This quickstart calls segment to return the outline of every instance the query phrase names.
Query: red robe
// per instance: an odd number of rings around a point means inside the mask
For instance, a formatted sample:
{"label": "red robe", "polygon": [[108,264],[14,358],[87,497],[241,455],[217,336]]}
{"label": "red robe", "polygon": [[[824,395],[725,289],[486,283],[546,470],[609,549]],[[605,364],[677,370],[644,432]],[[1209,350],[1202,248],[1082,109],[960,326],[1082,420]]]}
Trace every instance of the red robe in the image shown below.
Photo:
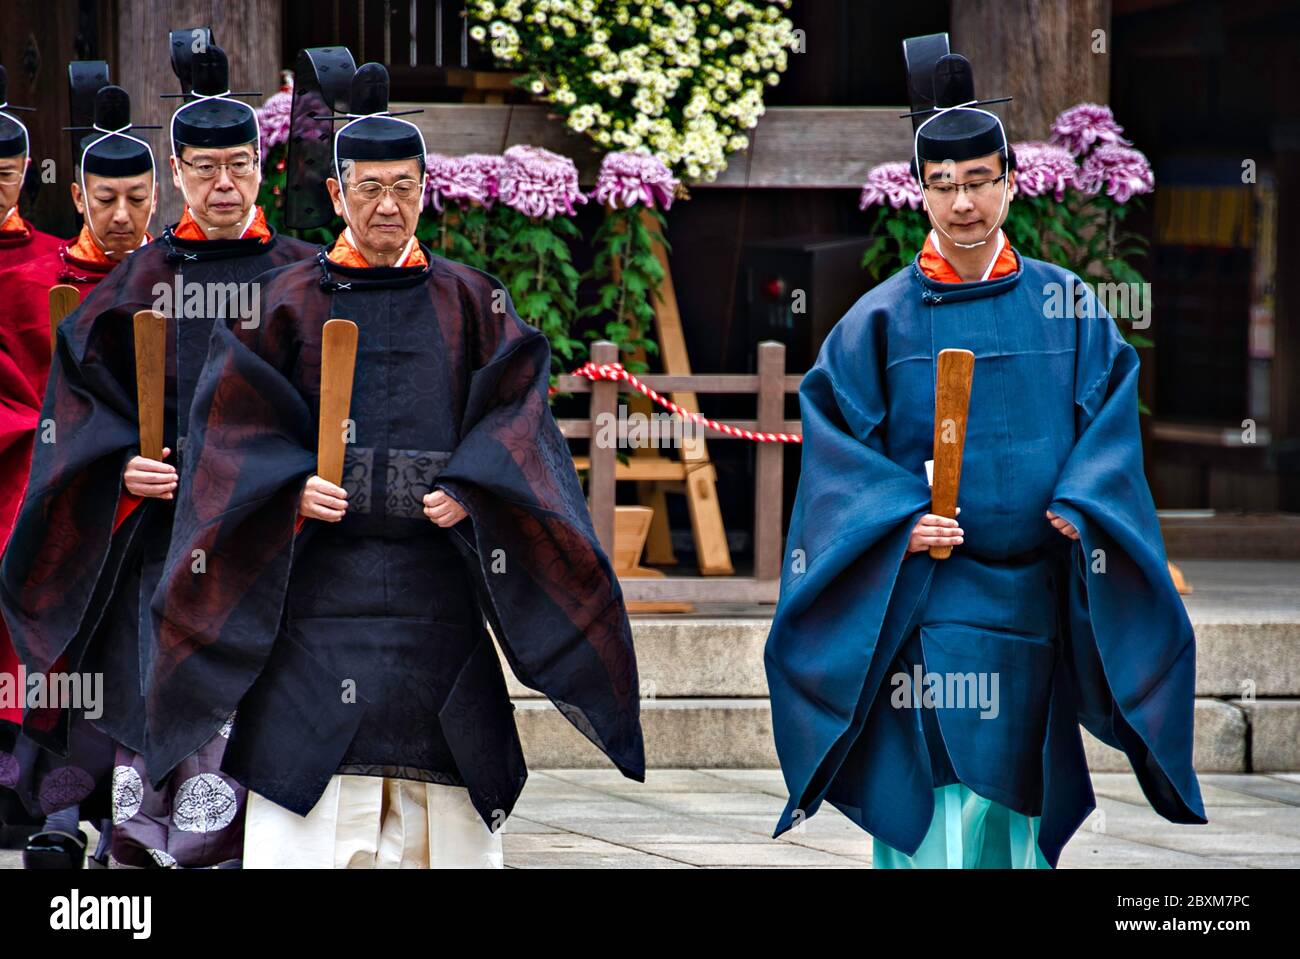
{"label": "red robe", "polygon": [[[50,361],[49,289],[61,283],[76,286],[82,298],[116,265],[103,255],[84,227],[76,242],[55,240],[56,248],[0,273],[0,553],[9,539],[25,489]],[[18,660],[3,622],[0,618],[0,674],[17,672]],[[21,724],[22,708],[0,708],[0,720]]]}
{"label": "red robe", "polygon": [[55,253],[66,244],[66,241],[35,229],[32,224],[21,217],[15,207],[0,227],[0,271],[15,267],[32,259]]}

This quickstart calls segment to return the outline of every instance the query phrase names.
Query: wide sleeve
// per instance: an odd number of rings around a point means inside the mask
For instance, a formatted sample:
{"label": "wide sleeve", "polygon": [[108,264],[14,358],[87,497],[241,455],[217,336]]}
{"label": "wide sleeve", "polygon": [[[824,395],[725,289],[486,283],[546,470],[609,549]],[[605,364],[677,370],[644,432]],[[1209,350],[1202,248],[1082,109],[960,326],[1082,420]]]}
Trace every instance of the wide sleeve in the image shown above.
{"label": "wide sleeve", "polygon": [[452,528],[453,540],[464,553],[491,628],[518,680],[546,695],[576,728],[601,749],[627,778],[644,780],[644,749],[639,717],[639,685],[631,632],[620,586],[596,538],[571,456],[548,407],[549,347],[544,335],[518,318],[505,288],[487,274],[475,274],[461,295],[472,368],[459,444],[436,482],[465,507],[469,517]]}
{"label": "wide sleeve", "polygon": [[130,312],[111,307],[113,289],[102,284],[61,326],[38,421],[27,420],[35,429],[27,488],[0,569],[0,605],[21,659],[33,670],[48,670],[73,642],[93,630],[97,608],[92,599],[98,587],[117,576],[112,557],[123,553],[111,549],[115,535],[131,537],[153,505],[147,503],[122,523],[130,495],[121,484],[124,466],[139,447]]}
{"label": "wide sleeve", "polygon": [[[789,829],[796,810],[812,815],[851,745],[852,729],[877,648],[889,645],[886,626],[889,610],[916,602],[921,579],[909,576],[907,589],[897,589],[911,529],[929,507],[930,491],[926,481],[887,457],[884,432],[888,403],[884,380],[886,313],[860,302],[833,330],[800,388],[803,441],[800,481],[793,508],[779,600],[764,653],[776,747],[791,797],[775,833]],[[914,561],[916,572],[928,572],[931,564]]]}
{"label": "wide sleeve", "polygon": [[1113,320],[1093,297],[1095,318],[1079,318],[1075,377],[1076,443],[1057,481],[1050,509],[1075,525],[1081,537],[1071,545],[1064,630],[1081,723],[1099,739],[1126,752],[1148,800],[1159,813],[1173,822],[1200,823],[1207,821],[1192,761],[1195,684],[1195,641],[1188,615],[1170,577],[1155,507],[1144,476],[1138,414],[1138,356],[1123,340]]}
{"label": "wide sleeve", "polygon": [[281,370],[279,345],[289,338],[290,315],[271,306],[257,326],[246,331],[241,324],[214,323],[208,356],[196,386],[168,558],[151,605],[157,643],[147,686],[147,771],[155,785],[217,732],[265,666],[277,634],[293,558],[299,498],[304,481],[316,470],[314,419],[306,400]]}

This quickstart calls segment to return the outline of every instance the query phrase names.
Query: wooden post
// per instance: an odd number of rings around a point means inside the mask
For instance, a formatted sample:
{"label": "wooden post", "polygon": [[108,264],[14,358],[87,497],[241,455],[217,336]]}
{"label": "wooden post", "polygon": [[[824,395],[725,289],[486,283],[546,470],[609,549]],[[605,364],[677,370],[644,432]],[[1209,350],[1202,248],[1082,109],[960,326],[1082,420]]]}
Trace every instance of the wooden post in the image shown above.
{"label": "wooden post", "polygon": [[1010,141],[1044,139],[1055,116],[1062,110],[1082,101],[1107,103],[1112,65],[1111,0],[1076,0],[1013,5],[997,0],[953,0],[951,7],[951,42],[953,51],[968,58],[973,66],[978,97],[1014,96],[1012,101],[991,108],[1003,117]]}
{"label": "wooden post", "polygon": [[[616,440],[611,444],[601,444],[601,424],[609,422],[608,417],[617,418],[618,382],[605,380],[592,381],[590,409],[591,429],[588,482],[588,500],[594,528],[602,547],[611,560],[614,554],[615,474],[617,463],[617,429],[613,434]],[[618,348],[613,342],[602,340],[594,343],[591,350],[592,361],[598,365],[619,362]]]}
{"label": "wooden post", "polygon": [[[640,504],[650,507],[653,512],[645,549],[645,561],[653,565],[675,565],[677,561],[672,545],[667,502],[663,482],[641,480],[636,483],[637,499]],[[638,413],[645,415],[648,422],[655,410],[652,400],[634,391],[627,399],[628,414]],[[624,316],[616,317],[620,322],[626,320],[633,338],[640,336],[639,322],[629,309]],[[646,446],[633,449],[631,456],[655,459],[663,458],[659,450]],[[621,283],[621,256],[616,254],[611,257],[611,272],[614,283]],[[643,347],[638,347],[628,355],[628,359],[642,363],[646,363],[646,353]],[[607,204],[605,214],[607,218],[614,212],[614,206]]]}
{"label": "wooden post", "polygon": [[[781,535],[783,484],[783,443],[758,443],[756,453],[756,483],[754,533],[755,578],[761,581],[779,580],[781,560]],[[785,344],[766,340],[758,346],[757,361],[758,388],[757,393],[757,431],[762,432],[781,432],[784,416]]]}

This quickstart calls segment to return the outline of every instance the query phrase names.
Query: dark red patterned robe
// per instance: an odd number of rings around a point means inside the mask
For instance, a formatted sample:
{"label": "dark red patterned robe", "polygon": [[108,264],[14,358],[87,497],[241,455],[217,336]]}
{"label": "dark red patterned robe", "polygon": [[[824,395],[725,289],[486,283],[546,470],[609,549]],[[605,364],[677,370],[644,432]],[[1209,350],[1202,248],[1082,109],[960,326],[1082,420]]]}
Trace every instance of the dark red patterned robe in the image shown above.
{"label": "dark red patterned robe", "polygon": [[[635,657],[621,589],[595,537],[570,455],[548,407],[549,346],[543,334],[519,319],[498,280],[427,252],[429,265],[400,268],[343,267],[321,254],[264,277],[261,324],[255,329],[217,324],[192,411],[189,449],[167,570],[153,601],[159,642],[148,693],[148,775],[158,783],[239,707],[221,770],[282,806],[305,816],[338,772],[464,785],[485,823],[495,830],[512,809],[527,775],[501,668],[485,625],[486,620],[518,679],[543,693],[631,779],[644,780],[644,758]],[[304,481],[315,472],[323,324],[335,317],[355,320],[359,336],[344,484],[351,499],[342,522],[297,521]],[[470,515],[448,530],[437,527],[422,514],[422,497],[436,486],[459,500]]]}
{"label": "dark red patterned robe", "polygon": [[[0,563],[0,605],[18,654],[29,672],[44,671],[61,662],[67,670],[103,674],[103,712],[93,724],[119,744],[120,776],[114,775],[114,858],[135,864],[209,865],[238,858],[242,847],[237,784],[224,783],[221,811],[177,822],[171,797],[131,791],[131,772],[144,745],[144,682],[153,648],[148,606],[170,539],[175,501],[133,498],[122,485],[124,466],[138,451],[138,419],[132,319],[136,311],[157,306],[160,286],[248,283],[265,271],[307,256],[316,248],[292,238],[199,241],[178,239],[170,231],[133,254],[96,287],[61,327],[40,418],[53,423],[56,441],[36,444],[28,487],[10,542]],[[168,320],[164,444],[174,451],[170,462],[184,464],[186,413],[207,348],[212,318],[189,314]],[[64,754],[68,746],[69,710],[28,711],[23,731],[43,746]],[[206,770],[194,770],[188,796],[214,783]],[[173,810],[170,822],[149,814],[159,809]]]}

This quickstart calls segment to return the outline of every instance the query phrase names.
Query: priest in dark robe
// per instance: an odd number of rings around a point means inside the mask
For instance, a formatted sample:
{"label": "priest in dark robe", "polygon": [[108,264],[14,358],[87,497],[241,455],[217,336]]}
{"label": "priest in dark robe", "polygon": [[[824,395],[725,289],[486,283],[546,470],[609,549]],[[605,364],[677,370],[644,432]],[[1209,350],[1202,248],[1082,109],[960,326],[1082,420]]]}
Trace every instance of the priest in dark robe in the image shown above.
{"label": "priest in dark robe", "polygon": [[[154,599],[159,645],[148,690],[149,774],[158,783],[237,709],[222,769],[250,790],[243,867],[501,867],[500,831],[524,784],[527,772],[493,635],[518,679],[541,692],[629,778],[644,781],[636,660],[621,590],[592,530],[573,462],[548,406],[549,346],[543,334],[520,320],[499,280],[434,254],[413,237],[423,195],[425,146],[418,127],[387,114],[387,72],[369,63],[354,76],[348,122],[337,134],[329,198],[348,225],[331,250],[263,277],[262,322],[255,328],[218,324],[191,414],[191,442],[167,572]],[[360,329],[341,487],[316,476],[323,326],[331,318],[351,319]]]}
{"label": "priest in dark robe", "polygon": [[0,270],[4,270],[57,250],[62,243],[60,239],[38,230],[19,213],[19,202],[25,176],[31,161],[29,132],[17,114],[22,108],[10,105],[7,98],[7,75],[4,67],[0,65]]}
{"label": "priest in dark robe", "polygon": [[[1063,846],[1095,807],[1079,725],[1128,756],[1148,802],[1166,819],[1183,824],[1207,821],[1192,761],[1195,644],[1191,624],[1169,575],[1154,505],[1143,475],[1137,399],[1138,358],[1094,295],[1071,272],[1013,251],[1001,230],[1014,185],[1014,161],[998,117],[976,105],[969,63],[947,53],[946,34],[907,42],[912,93],[934,91],[915,118],[915,165],[933,230],[916,260],[862,297],[831,331],[800,390],[805,444],[779,603],[765,651],[776,745],[790,797],[775,835],[803,821],[827,801],[871,835],[876,868],[1055,868]],[[936,361],[948,347],[975,353],[956,520],[932,513],[926,462],[933,457]],[[931,546],[952,546],[948,559],[931,558]]]}
{"label": "priest in dark robe", "polygon": [[[148,604],[166,557],[176,502],[177,464],[184,464],[190,402],[205,355],[215,315],[234,310],[258,274],[310,255],[316,248],[272,231],[255,201],[260,181],[258,126],[253,108],[231,97],[225,53],[207,43],[189,60],[175,62],[186,96],[170,120],[172,180],[186,200],[180,222],[120,264],[61,326],[40,419],[52,421],[58,441],[36,445],[28,489],[0,569],[0,604],[16,649],[29,672],[45,672],[58,662],[68,670],[103,674],[103,714],[93,722],[118,745],[112,784],[113,860],[131,866],[208,866],[237,863],[242,849],[242,788],[216,771],[225,742],[218,729],[194,749],[164,792],[148,788],[141,752],[145,744],[144,687],[154,646]],[[132,317],[146,309],[159,309],[167,317],[163,460],[139,456],[139,422]],[[29,716],[27,733],[58,752],[67,751],[66,715],[50,730],[35,730]]]}
{"label": "priest in dark robe", "polygon": [[[0,273],[0,435],[5,439],[0,455],[0,551],[10,536],[27,481],[51,359],[49,290],[56,285],[71,285],[83,299],[115,266],[151,239],[146,229],[156,207],[157,189],[152,151],[146,142],[132,133],[129,96],[119,87],[108,85],[106,65],[73,63],[71,73],[87,76],[102,68],[104,85],[97,91],[85,89],[91,115],[85,118],[91,132],[80,141],[70,195],[84,222],[76,241],[61,241],[57,250]],[[5,725],[0,750],[12,756],[13,792],[0,795],[0,821],[45,817],[41,831],[27,840],[24,861],[29,865],[76,866],[84,856],[85,836],[77,827],[82,818],[98,823],[101,846],[92,860],[102,864],[107,853],[108,792],[114,758],[114,744],[79,712],[72,714],[69,755],[60,756],[20,733],[24,712],[19,704],[0,710],[0,721]],[[0,677],[12,677],[17,687],[19,659],[0,619]],[[25,809],[16,811],[12,800],[20,800]],[[74,110],[79,84],[74,78]]]}

